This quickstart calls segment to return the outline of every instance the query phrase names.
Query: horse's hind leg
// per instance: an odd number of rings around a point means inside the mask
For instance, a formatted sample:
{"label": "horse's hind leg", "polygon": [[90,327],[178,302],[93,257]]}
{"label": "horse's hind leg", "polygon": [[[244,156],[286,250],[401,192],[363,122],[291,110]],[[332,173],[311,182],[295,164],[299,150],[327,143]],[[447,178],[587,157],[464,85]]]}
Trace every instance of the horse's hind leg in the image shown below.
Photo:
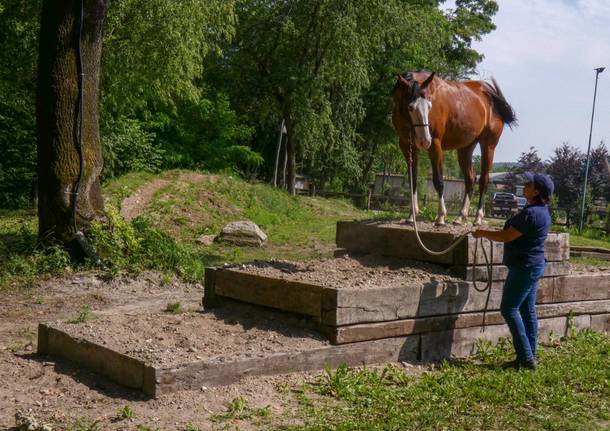
{"label": "horse's hind leg", "polygon": [[480,139],[481,155],[481,173],[479,181],[479,203],[474,225],[481,225],[484,215],[484,201],[488,186],[489,173],[490,173],[492,167],[495,148],[499,140],[500,135],[489,134]]}
{"label": "horse's hind leg", "polygon": [[464,177],[465,190],[462,207],[459,216],[454,220],[453,224],[458,225],[462,225],[466,220],[469,214],[470,202],[471,202],[474,188],[475,177],[475,173],[472,161],[472,155],[476,144],[472,144],[471,146],[464,148],[458,150],[458,162]]}

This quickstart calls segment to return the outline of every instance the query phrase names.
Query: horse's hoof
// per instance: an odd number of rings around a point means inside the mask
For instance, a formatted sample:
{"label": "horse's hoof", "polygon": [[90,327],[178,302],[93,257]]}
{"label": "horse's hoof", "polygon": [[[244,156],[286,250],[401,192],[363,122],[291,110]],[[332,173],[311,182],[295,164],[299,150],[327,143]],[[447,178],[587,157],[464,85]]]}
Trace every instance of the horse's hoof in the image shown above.
{"label": "horse's hoof", "polygon": [[443,221],[436,221],[434,224],[436,227],[444,226],[447,224]]}
{"label": "horse's hoof", "polygon": [[463,226],[464,224],[464,223],[461,219],[457,219],[452,222],[452,224],[455,226]]}

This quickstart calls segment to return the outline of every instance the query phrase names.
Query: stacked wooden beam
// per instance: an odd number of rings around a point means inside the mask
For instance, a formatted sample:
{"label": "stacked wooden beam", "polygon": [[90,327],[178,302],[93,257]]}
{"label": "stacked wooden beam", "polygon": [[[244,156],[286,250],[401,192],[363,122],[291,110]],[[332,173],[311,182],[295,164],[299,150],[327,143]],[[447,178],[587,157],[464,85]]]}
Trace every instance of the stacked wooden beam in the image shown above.
{"label": "stacked wooden beam", "polygon": [[[487,274],[480,243],[475,254],[475,239],[469,236],[448,255],[438,256],[427,255],[417,245],[413,230],[383,222],[339,222],[337,228],[337,245],[349,253],[370,252],[389,256],[428,261],[451,266],[456,274],[465,280],[436,281],[432,274],[430,280],[415,286],[393,287],[380,286],[367,289],[335,288],[284,279],[266,277],[232,268],[206,270],[204,306],[211,307],[224,297],[311,316],[320,324],[320,328],[334,345],[395,337],[420,336],[418,359],[437,359],[444,356],[472,352],[478,337],[492,340],[509,335],[499,310],[503,282],[508,270],[502,264],[502,245],[494,243],[492,283],[489,290],[479,291]],[[610,271],[593,274],[569,274],[569,236],[563,233],[552,233],[545,244],[548,263],[546,274],[540,283],[538,298],[538,313],[541,320],[541,332],[552,327],[555,332],[565,332],[570,319],[576,316],[579,327],[591,327],[604,331],[610,330]],[[443,249],[455,239],[455,235],[445,233],[421,232],[422,239],[431,249]],[[483,244],[490,257],[490,244],[486,240]],[[478,284],[471,282],[473,273]]]}

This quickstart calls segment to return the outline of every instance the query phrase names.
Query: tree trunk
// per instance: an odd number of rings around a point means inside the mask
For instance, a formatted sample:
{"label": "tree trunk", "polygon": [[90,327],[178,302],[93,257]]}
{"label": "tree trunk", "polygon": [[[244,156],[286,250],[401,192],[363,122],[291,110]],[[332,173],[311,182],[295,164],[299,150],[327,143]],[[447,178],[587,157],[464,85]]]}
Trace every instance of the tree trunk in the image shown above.
{"label": "tree trunk", "polygon": [[102,29],[107,10],[107,0],[84,0],[84,16],[81,38],[81,47],[84,77],[83,114],[84,121],[82,141],[84,160],[84,170],[77,198],[74,194],[80,166],[78,148],[79,124],[80,113],[79,104],[77,48],[81,0],[61,1],[44,0],[42,14],[38,63],[37,93],[38,181],[39,194],[38,212],[39,222],[39,238],[44,239],[54,239],[66,243],[74,237],[75,230],[72,219],[72,207],[74,198],[76,203],[78,226],[88,225],[92,220],[103,217],[104,212],[100,181],[103,164],[99,128],[99,113],[98,108],[101,52],[102,48]]}

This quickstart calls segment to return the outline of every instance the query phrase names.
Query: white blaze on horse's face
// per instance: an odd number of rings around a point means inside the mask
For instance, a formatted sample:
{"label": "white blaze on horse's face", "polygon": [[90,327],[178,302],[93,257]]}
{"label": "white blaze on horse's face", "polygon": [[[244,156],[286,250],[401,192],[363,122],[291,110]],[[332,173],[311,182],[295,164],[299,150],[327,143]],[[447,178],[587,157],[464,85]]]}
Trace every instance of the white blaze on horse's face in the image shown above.
{"label": "white blaze on horse's face", "polygon": [[417,99],[409,104],[409,113],[415,132],[415,143],[417,147],[423,150],[427,150],[431,146],[432,140],[428,124],[429,119],[429,115],[432,105],[430,101],[423,97],[418,97]]}

